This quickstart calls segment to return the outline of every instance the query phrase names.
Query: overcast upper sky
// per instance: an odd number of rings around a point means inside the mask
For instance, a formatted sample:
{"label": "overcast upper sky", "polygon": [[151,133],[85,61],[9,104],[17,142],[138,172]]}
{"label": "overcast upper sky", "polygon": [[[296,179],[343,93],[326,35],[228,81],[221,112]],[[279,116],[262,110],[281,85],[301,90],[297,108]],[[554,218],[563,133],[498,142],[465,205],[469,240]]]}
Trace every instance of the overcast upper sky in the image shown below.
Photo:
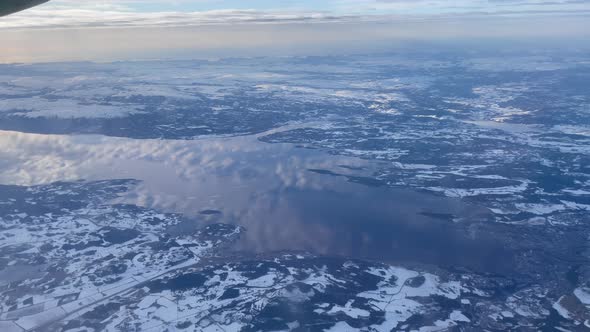
{"label": "overcast upper sky", "polygon": [[252,0],[53,0],[46,4],[11,16],[0,18],[0,40],[3,51],[0,55],[0,62],[27,61],[46,61],[80,59],[111,59],[145,56],[162,56],[195,50],[199,54],[210,54],[213,50],[260,49],[315,49],[319,47],[357,45],[361,42],[375,46],[404,39],[495,38],[573,38],[588,37],[590,26],[590,0]]}

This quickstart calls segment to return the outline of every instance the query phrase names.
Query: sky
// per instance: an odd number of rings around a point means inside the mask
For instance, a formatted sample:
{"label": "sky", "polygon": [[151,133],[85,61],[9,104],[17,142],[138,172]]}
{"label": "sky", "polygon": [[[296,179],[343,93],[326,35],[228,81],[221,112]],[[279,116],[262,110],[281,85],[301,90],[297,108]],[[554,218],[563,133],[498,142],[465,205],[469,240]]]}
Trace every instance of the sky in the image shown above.
{"label": "sky", "polygon": [[273,0],[99,0],[53,0],[43,5],[11,16],[0,18],[0,40],[3,50],[0,56],[0,63],[78,60],[101,60],[184,56],[197,58],[218,55],[261,54],[280,54],[352,51],[352,47],[376,49],[409,40],[437,40],[486,38],[567,39],[588,39],[590,27],[590,0]]}

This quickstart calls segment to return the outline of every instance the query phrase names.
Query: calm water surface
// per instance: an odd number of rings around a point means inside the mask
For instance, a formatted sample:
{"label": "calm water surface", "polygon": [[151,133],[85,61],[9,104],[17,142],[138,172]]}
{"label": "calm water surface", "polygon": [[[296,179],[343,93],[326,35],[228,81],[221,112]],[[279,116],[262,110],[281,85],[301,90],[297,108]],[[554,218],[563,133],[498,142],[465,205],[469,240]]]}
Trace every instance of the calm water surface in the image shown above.
{"label": "calm water surface", "polygon": [[0,131],[0,183],[5,184],[34,185],[58,181],[133,178],[144,182],[117,201],[185,214],[186,221],[169,232],[184,232],[214,221],[243,225],[247,230],[237,249],[248,252],[265,252],[283,250],[300,250],[323,254],[348,256],[395,263],[399,262],[464,267],[490,272],[508,272],[512,263],[512,255],[499,240],[488,233],[474,231],[478,224],[486,223],[490,215],[486,209],[460,201],[413,190],[390,188],[370,176],[379,164],[360,159],[332,155],[287,144],[270,144],[259,142],[256,136],[179,141],[165,140],[141,140],[95,136],[52,136]]}

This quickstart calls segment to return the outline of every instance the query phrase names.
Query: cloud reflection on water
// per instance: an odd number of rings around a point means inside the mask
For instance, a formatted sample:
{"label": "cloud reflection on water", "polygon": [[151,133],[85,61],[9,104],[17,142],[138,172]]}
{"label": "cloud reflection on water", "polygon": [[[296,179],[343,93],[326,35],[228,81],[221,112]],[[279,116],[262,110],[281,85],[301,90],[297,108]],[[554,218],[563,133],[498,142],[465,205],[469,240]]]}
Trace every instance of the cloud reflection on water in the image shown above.
{"label": "cloud reflection on water", "polygon": [[[406,189],[378,188],[346,181],[346,177],[319,174],[308,170],[326,170],[345,175],[370,176],[371,163],[360,159],[329,155],[313,150],[300,149],[288,144],[270,144],[259,142],[256,136],[191,140],[142,140],[96,136],[70,136],[42,135],[0,131],[1,159],[0,182],[4,184],[31,185],[59,181],[133,178],[143,181],[139,186],[117,201],[186,214],[187,220],[183,227],[189,229],[207,221],[235,223],[245,226],[248,230],[239,245],[240,250],[259,252],[283,250],[302,250],[325,254],[350,256],[389,261],[417,261],[422,263],[465,264],[473,268],[497,268],[489,260],[510,263],[505,250],[489,236],[466,224],[452,222],[452,217],[461,217],[476,225],[488,216],[487,210],[453,199],[426,194]],[[199,213],[208,209],[222,211],[220,215],[204,216]],[[424,212],[439,214],[443,217],[425,216]]]}

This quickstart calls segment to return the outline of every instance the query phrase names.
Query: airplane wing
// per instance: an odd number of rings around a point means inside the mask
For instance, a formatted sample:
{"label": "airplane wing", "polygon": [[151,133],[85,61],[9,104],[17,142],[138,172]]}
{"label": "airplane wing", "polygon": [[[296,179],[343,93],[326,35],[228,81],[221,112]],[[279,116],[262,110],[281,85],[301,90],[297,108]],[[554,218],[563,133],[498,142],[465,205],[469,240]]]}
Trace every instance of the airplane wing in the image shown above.
{"label": "airplane wing", "polygon": [[0,0],[0,17],[12,14],[29,8],[50,1],[48,0]]}

